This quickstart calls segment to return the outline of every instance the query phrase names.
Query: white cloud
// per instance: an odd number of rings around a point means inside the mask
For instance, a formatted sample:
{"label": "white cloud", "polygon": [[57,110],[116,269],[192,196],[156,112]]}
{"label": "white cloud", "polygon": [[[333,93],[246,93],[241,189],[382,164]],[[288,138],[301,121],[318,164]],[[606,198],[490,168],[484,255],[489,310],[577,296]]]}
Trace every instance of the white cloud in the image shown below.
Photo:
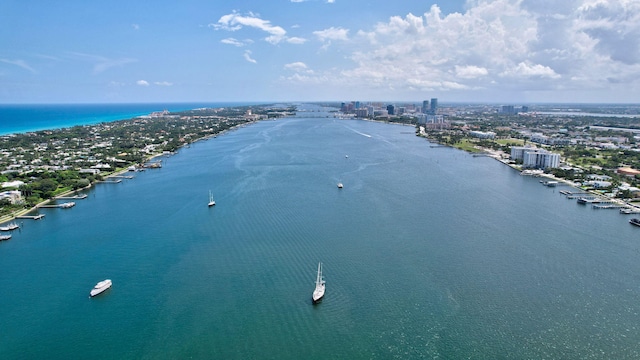
{"label": "white cloud", "polygon": [[286,42],[293,44],[304,44],[307,40],[303,38],[295,37],[294,37],[287,38]]}
{"label": "white cloud", "polygon": [[313,74],[313,70],[309,69],[307,65],[303,62],[295,62],[293,63],[285,64],[284,67],[287,70],[293,71],[299,73]]}
{"label": "white cloud", "polygon": [[160,81],[162,82],[154,82],[155,85],[160,86],[172,86],[173,84],[173,83],[165,81]]}
{"label": "white cloud", "polygon": [[462,78],[468,78],[468,79],[480,77],[488,75],[488,70],[485,68],[471,65],[463,66],[455,65],[455,73],[457,77]]}
{"label": "white cloud", "polygon": [[[487,92],[504,91],[514,94],[531,91],[565,91],[570,97],[573,90],[596,89],[616,89],[628,95],[630,88],[640,93],[640,87],[636,82],[640,77],[640,0],[569,0],[560,2],[556,0],[467,0],[464,13],[443,14],[436,4],[421,15],[393,16],[371,27],[354,31],[352,38],[348,29],[335,27],[313,32],[326,50],[331,42],[344,45],[331,54],[327,52],[323,56],[336,55],[331,68],[316,69],[313,76],[289,76],[287,80],[308,83],[326,81],[326,86],[358,86],[363,89],[378,89],[383,96],[394,97],[393,90],[408,93],[479,90]],[[340,64],[346,56],[352,64]]]}
{"label": "white cloud", "polygon": [[135,82],[137,83],[136,84],[140,86],[149,86],[149,82],[145,80],[139,80]]}
{"label": "white cloud", "polygon": [[257,63],[257,61],[251,57],[251,52],[250,50],[246,50],[243,55],[244,58],[249,62],[253,63]]}
{"label": "white cloud", "polygon": [[221,43],[232,45],[239,47],[242,47],[252,42],[250,41],[241,41],[234,38],[227,38],[222,40],[221,39]]}
{"label": "white cloud", "polygon": [[348,34],[349,30],[340,27],[336,28],[337,27],[332,27],[327,29],[318,31],[314,31],[313,34],[316,35],[319,40],[324,42],[332,40],[337,40],[348,41]]}
{"label": "white cloud", "polygon": [[561,77],[554,70],[547,66],[544,66],[540,64],[532,64],[525,62],[521,62],[516,66],[512,68],[506,70],[499,75],[504,76],[521,77],[525,78],[536,77],[544,78],[545,77],[556,79]]}
{"label": "white cloud", "polygon": [[33,73],[36,73],[35,68],[34,70],[31,66],[30,67],[26,61],[18,59],[19,60],[14,60],[4,59],[0,58],[0,62],[8,64],[17,66],[25,70],[27,70]]}
{"label": "white cloud", "polygon": [[286,31],[281,27],[272,25],[269,20],[264,20],[253,14],[252,13],[247,16],[244,16],[234,12],[235,13],[224,15],[219,19],[217,24],[210,24],[214,29],[219,30],[236,31],[241,29],[246,26],[258,29],[268,33],[270,35],[265,38],[268,43],[276,44],[285,39]]}

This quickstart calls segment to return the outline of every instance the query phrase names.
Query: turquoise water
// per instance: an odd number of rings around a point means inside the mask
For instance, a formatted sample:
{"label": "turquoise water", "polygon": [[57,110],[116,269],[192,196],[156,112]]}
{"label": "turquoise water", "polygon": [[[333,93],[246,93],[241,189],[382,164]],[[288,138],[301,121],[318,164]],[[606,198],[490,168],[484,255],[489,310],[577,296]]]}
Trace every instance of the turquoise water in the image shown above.
{"label": "turquoise water", "polygon": [[180,111],[204,107],[217,107],[249,105],[248,103],[161,103],[141,104],[134,103],[130,104],[0,104],[0,135],[32,131],[64,128],[79,125],[88,125],[127,119],[163,110]]}
{"label": "turquoise water", "polygon": [[[184,148],[175,156],[163,158],[164,168],[134,174],[136,178],[117,184],[98,184],[73,209],[43,209],[44,221],[24,220],[23,227],[11,240],[0,243],[0,314],[2,332],[0,359],[136,358],[143,359],[280,359],[499,358],[631,359],[640,357],[640,260],[640,228],[629,225],[627,216],[579,205],[533,178],[525,177],[490,158],[476,157],[451,148],[431,147],[429,141],[415,136],[413,127],[333,118],[291,118],[260,122]],[[311,300],[318,261],[323,261],[327,290],[324,300],[314,307]],[[87,297],[92,285],[106,278],[113,279],[113,288],[96,298]],[[207,207],[209,189],[215,194],[216,207]]]}

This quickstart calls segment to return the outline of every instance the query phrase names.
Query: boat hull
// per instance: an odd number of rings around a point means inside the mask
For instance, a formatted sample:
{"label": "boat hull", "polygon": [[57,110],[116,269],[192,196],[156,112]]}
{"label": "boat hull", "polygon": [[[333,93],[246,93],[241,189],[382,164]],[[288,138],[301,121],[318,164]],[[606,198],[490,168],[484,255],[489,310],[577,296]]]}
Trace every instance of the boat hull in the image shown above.
{"label": "boat hull", "polygon": [[90,297],[94,297],[102,293],[111,288],[112,284],[111,280],[107,279],[98,283],[90,292]]}

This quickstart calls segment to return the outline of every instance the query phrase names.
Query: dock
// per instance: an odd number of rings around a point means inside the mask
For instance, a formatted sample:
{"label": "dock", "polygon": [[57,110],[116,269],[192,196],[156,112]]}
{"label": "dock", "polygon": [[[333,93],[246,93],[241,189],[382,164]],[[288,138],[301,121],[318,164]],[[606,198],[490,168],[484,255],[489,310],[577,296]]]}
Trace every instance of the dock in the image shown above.
{"label": "dock", "polygon": [[26,219],[39,220],[43,218],[44,218],[45,215],[43,214],[37,214],[39,215],[31,216],[26,215],[18,216],[17,215],[16,219]]}
{"label": "dock", "polygon": [[81,194],[81,195],[58,197],[55,199],[67,200],[84,199],[88,197],[88,195],[86,194]]}
{"label": "dock", "polygon": [[126,179],[132,179],[135,177],[131,175],[112,175],[114,176],[109,176],[109,178],[113,178]]}
{"label": "dock", "polygon": [[67,203],[48,205],[41,205],[37,207],[39,208],[70,208],[74,206],[75,206],[75,202],[65,202]]}

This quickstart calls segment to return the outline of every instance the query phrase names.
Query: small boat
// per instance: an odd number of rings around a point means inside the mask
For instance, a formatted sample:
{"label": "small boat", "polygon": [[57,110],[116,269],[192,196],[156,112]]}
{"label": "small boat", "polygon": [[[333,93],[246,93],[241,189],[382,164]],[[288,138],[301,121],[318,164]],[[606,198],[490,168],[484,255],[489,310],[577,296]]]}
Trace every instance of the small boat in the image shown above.
{"label": "small boat", "polygon": [[338,183],[337,186],[339,188],[343,188],[343,184],[342,183]]}
{"label": "small boat", "polygon": [[0,227],[0,231],[11,231],[19,228],[19,226],[16,222],[12,222],[5,226]]}
{"label": "small boat", "polygon": [[640,226],[640,218],[633,218],[629,220],[629,224],[630,222],[631,224],[636,226]]}
{"label": "small boat", "polygon": [[0,235],[0,241],[8,240],[11,239],[12,235],[10,234],[8,235]]}
{"label": "small boat", "polygon": [[74,205],[75,207],[75,202],[65,202],[67,203],[63,203],[59,205],[60,208],[64,208],[64,209],[73,207]]}
{"label": "small boat", "polygon": [[322,263],[320,262],[318,266],[318,269],[314,292],[313,291],[312,299],[313,303],[320,301],[323,297],[325,293],[325,282],[322,275]]}
{"label": "small boat", "polygon": [[98,295],[110,288],[112,286],[112,282],[110,279],[106,279],[97,283],[94,287],[90,292],[90,296],[93,297]]}
{"label": "small boat", "polygon": [[213,196],[211,191],[209,191],[209,201],[208,206],[210,207],[215,205],[215,200],[214,202]]}

